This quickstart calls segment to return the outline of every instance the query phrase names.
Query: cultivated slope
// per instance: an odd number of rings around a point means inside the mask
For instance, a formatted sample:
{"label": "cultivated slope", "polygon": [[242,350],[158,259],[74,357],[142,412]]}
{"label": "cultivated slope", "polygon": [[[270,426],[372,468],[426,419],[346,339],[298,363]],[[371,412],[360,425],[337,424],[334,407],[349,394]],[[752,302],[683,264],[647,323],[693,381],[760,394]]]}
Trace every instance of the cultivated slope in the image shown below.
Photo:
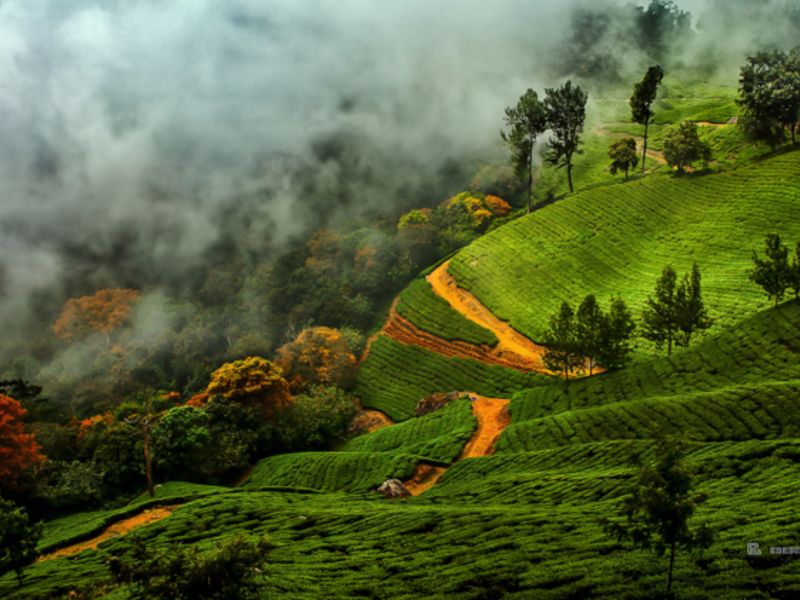
{"label": "cultivated slope", "polygon": [[493,312],[531,339],[541,339],[549,315],[555,312],[563,300],[576,304],[587,294],[594,293],[604,303],[617,293],[627,300],[637,315],[663,267],[671,263],[679,272],[688,270],[694,260],[701,265],[706,303],[719,328],[731,328],[767,304],[762,291],[746,280],[753,249],[761,250],[766,232],[779,232],[792,244],[800,238],[800,152],[794,151],[728,172],[689,176],[653,175],[642,180],[607,185],[574,195],[486,235],[456,255],[450,263],[449,273]]}

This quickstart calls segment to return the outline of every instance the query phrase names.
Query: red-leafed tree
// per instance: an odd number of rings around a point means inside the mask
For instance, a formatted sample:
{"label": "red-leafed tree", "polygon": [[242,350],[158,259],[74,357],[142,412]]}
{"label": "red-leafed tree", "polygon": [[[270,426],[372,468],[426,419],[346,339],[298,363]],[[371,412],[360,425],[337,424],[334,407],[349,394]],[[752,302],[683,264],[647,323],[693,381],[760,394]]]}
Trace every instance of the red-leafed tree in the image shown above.
{"label": "red-leafed tree", "polygon": [[0,491],[16,488],[23,476],[29,468],[41,462],[44,458],[34,436],[25,432],[23,421],[26,411],[17,401],[8,396],[0,394]]}
{"label": "red-leafed tree", "polygon": [[93,295],[69,299],[65,304],[59,317],[53,325],[53,330],[58,337],[66,341],[74,341],[83,339],[94,333],[103,333],[106,337],[106,341],[110,344],[110,334],[127,320],[134,304],[139,299],[139,291],[131,289],[114,288],[97,290]]}

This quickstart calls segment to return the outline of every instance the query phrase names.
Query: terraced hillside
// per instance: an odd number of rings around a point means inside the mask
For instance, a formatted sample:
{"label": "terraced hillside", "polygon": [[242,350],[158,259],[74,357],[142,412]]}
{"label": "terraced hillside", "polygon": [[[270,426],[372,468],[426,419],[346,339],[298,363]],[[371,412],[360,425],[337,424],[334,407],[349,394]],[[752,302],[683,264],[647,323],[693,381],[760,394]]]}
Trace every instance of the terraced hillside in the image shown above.
{"label": "terraced hillside", "polygon": [[[123,508],[76,515],[47,523],[40,551],[48,553],[94,540],[111,525],[158,506],[170,506],[168,516],[69,556],[52,555],[29,568],[22,589],[10,574],[0,579],[0,598],[58,598],[108,580],[107,557],[129,548],[134,535],[156,548],[211,547],[238,534],[268,536],[274,547],[260,581],[264,597],[315,598],[653,598],[664,588],[665,561],[615,542],[601,529],[601,518],[617,513],[637,471],[635,463],[653,456],[653,437],[664,432],[683,435],[701,501],[692,522],[708,522],[717,539],[705,556],[678,555],[674,585],[679,598],[800,598],[800,558],[769,554],[769,546],[797,546],[800,531],[800,301],[789,301],[774,309],[746,277],[751,250],[759,248],[767,231],[779,231],[792,241],[800,239],[800,152],[788,151],[733,169],[743,155],[717,172],[678,178],[662,171],[627,182],[603,182],[493,231],[437,268],[461,287],[462,304],[422,276],[401,294],[384,330],[372,341],[360,368],[357,389],[363,403],[401,422],[351,440],[333,452],[287,454],[261,460],[242,487],[222,488],[173,483],[161,488],[155,502],[142,498]],[[669,358],[642,345],[629,368],[566,383],[541,372],[535,342],[561,300],[578,301],[588,292],[604,300],[620,292],[637,313],[665,263],[685,271],[695,259],[701,264],[705,299],[716,323],[704,338]],[[466,390],[489,398],[460,399],[429,415],[414,418],[417,401],[428,393]],[[712,121],[730,113],[728,99],[722,105],[688,100],[661,109],[670,118],[705,114]],[[390,476],[404,481],[416,496],[389,502],[373,490]],[[733,128],[708,127],[738,145]],[[746,543],[760,542],[765,554],[748,557]],[[114,588],[107,597],[129,598],[126,588]]]}
{"label": "terraced hillside", "polygon": [[[638,314],[663,266],[671,263],[679,272],[688,270],[695,259],[701,265],[706,303],[719,328],[731,328],[768,303],[761,290],[746,280],[753,250],[761,250],[766,232],[781,232],[788,240],[800,240],[800,152],[790,152],[741,168],[717,174],[686,176],[656,175],[640,180],[603,186],[577,194],[516,221],[481,238],[454,257],[449,270],[460,286],[469,290],[494,313],[534,340],[540,339],[550,316],[564,300],[577,304],[586,294],[593,293],[603,302],[620,293]],[[650,348],[643,344],[639,353],[648,355]]]}
{"label": "terraced hillside", "polygon": [[[27,585],[18,591],[11,575],[0,580],[0,594],[14,599],[63,594],[106,578],[105,556],[125,548],[135,534],[157,548],[189,543],[207,547],[238,533],[267,534],[275,545],[262,585],[264,593],[300,597],[464,597],[579,598],[596,596],[620,598],[648,597],[663,587],[663,564],[648,554],[631,551],[602,533],[601,518],[617,511],[636,471],[632,460],[651,456],[653,430],[678,431],[689,437],[688,463],[695,469],[699,493],[705,497],[694,518],[712,525],[717,541],[700,563],[687,555],[678,556],[675,585],[682,598],[794,598],[800,591],[800,573],[792,557],[747,556],[745,543],[757,540],[764,547],[793,545],[800,533],[795,513],[800,494],[800,302],[791,302],[753,315],[734,331],[719,331],[678,357],[659,357],[628,369],[574,382],[566,389],[558,382],[515,395],[511,407],[512,420],[490,456],[455,460],[476,426],[464,399],[434,413],[355,438],[338,452],[279,456],[262,461],[244,487],[232,489],[175,486],[161,490],[157,502],[177,507],[168,517],[69,558],[54,558],[29,567]],[[453,463],[436,484],[417,498],[388,502],[368,490],[385,475],[405,476],[420,458]],[[135,505],[117,514],[80,515],[46,525],[46,539],[50,550],[94,534],[101,525],[141,510]],[[347,454],[358,457],[347,465],[339,461]]]}

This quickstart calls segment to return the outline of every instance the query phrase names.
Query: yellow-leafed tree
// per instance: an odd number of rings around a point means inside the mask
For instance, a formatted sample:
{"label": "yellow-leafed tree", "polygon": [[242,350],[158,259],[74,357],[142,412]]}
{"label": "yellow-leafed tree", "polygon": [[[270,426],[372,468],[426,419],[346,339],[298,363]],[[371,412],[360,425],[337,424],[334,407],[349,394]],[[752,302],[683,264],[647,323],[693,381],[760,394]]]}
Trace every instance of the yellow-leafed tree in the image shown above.
{"label": "yellow-leafed tree", "polygon": [[265,417],[271,418],[288,406],[292,399],[288,383],[283,376],[283,370],[276,364],[263,358],[254,356],[224,364],[213,373],[206,392],[211,396],[220,396],[226,399],[258,408]]}
{"label": "yellow-leafed tree", "polygon": [[345,389],[352,384],[356,369],[357,361],[348,341],[339,330],[327,327],[315,327],[303,330],[294,340],[278,349],[277,356],[277,363],[289,375],[293,388],[301,388],[308,384],[336,385]]}

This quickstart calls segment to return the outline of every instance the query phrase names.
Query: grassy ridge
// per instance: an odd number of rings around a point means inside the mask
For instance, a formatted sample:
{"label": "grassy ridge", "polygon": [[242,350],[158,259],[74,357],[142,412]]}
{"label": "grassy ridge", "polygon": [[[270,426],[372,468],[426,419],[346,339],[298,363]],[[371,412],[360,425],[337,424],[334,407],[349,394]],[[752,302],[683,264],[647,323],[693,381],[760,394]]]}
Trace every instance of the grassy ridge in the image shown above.
{"label": "grassy ridge", "polygon": [[[626,492],[636,471],[633,459],[649,460],[652,455],[652,440],[623,439],[574,444],[531,451],[513,452],[506,449],[488,457],[460,462],[449,470],[435,487],[425,495],[427,499],[459,503],[525,504],[542,503],[588,503],[618,497]],[[739,477],[761,467],[764,458],[779,463],[797,461],[800,456],[800,438],[775,440],[754,440],[688,444],[687,463],[694,468],[699,478],[720,478]]]}
{"label": "grassy ridge", "polygon": [[368,356],[359,369],[356,391],[365,406],[385,411],[395,422],[412,417],[418,400],[435,392],[470,391],[492,397],[510,397],[513,392],[549,382],[551,378],[531,373],[525,373],[495,365],[490,365],[471,360],[446,357],[415,346],[405,345],[385,336],[379,336],[372,345]]}
{"label": "grassy ridge", "polygon": [[439,410],[419,418],[412,419],[356,438],[346,443],[341,450],[348,452],[387,452],[400,451],[426,457],[439,462],[450,462],[457,458],[465,444],[471,436],[477,424],[469,400],[457,400]]}
{"label": "grassy ridge", "polygon": [[456,311],[443,299],[436,294],[426,279],[416,279],[400,294],[397,306],[397,312],[418,327],[441,338],[449,340],[458,340],[478,345],[496,346],[498,340],[492,332],[471,321]]}
{"label": "grassy ridge", "polygon": [[[583,474],[572,464],[560,479],[557,473],[524,471],[520,464],[503,466],[501,456],[460,462],[427,499],[392,502],[334,494],[286,494],[240,490],[193,501],[163,520],[137,531],[149,546],[166,548],[195,544],[206,549],[235,534],[268,535],[275,546],[261,584],[263,595],[289,595],[294,598],[345,597],[453,598],[485,598],[487,594],[542,598],[588,597],[633,598],[663,587],[663,561],[654,561],[651,555],[624,550],[600,530],[599,519],[615,509],[626,475],[625,468],[588,468]],[[765,546],[789,544],[798,531],[791,499],[797,496],[800,471],[797,442],[767,447],[766,443],[722,444],[693,453],[693,460],[703,471],[700,489],[709,499],[699,507],[696,519],[709,522],[719,535],[711,554],[714,562],[703,572],[684,554],[676,562],[676,586],[684,598],[727,597],[789,597],[800,589],[800,574],[791,560],[747,561],[745,542],[757,540]],[[122,537],[106,541],[97,552],[86,552],[77,559],[61,559],[31,566],[25,588],[17,590],[11,574],[0,579],[0,594],[9,598],[57,597],[78,586],[100,581],[106,576],[105,553],[127,547],[131,539]],[[500,483],[517,496],[513,502],[488,502],[486,476],[496,492]],[[466,470],[481,464],[494,470],[468,477]],[[477,497],[465,497],[466,490],[477,488]]]}
{"label": "grassy ridge", "polygon": [[459,400],[433,413],[354,438],[348,442],[337,452],[309,452],[272,456],[259,462],[246,482],[244,487],[282,486],[331,491],[365,492],[376,487],[389,478],[407,479],[412,474],[417,463],[423,459],[430,462],[446,464],[457,458],[477,425],[468,400]]}
{"label": "grassy ridge", "polygon": [[260,461],[244,485],[249,488],[268,487],[276,486],[329,491],[366,491],[376,487],[389,478],[409,478],[419,458],[411,454],[395,453],[333,452],[307,452],[273,456]]}
{"label": "grassy ridge", "polygon": [[122,508],[82,512],[46,522],[37,548],[40,553],[46,553],[76,540],[90,537],[101,531],[111,524],[153,506],[180,503],[204,496],[224,492],[227,488],[216,486],[179,482],[170,482],[156,487],[155,498],[150,498],[146,493],[138,497]]}
{"label": "grassy ridge", "polygon": [[670,358],[665,356],[635,364],[626,369],[572,382],[566,387],[562,385],[542,387],[520,392],[514,396],[510,409],[515,422],[576,409],[617,402],[625,402],[652,396],[684,395],[734,386],[800,379],[800,302],[788,302],[778,307],[761,312],[739,324],[736,328],[708,336],[686,351],[678,352]]}
{"label": "grassy ridge", "polygon": [[800,395],[800,381],[794,381],[723,388],[710,392],[698,392],[681,396],[651,397],[646,399],[622,402],[562,413],[512,424],[504,433],[497,445],[498,451],[527,451],[561,445],[576,444],[609,439],[650,438],[658,431],[674,435],[685,435],[691,439],[705,441],[760,439],[800,436],[800,413],[797,409],[797,400]]}
{"label": "grassy ridge", "polygon": [[748,167],[725,173],[679,178],[655,175],[642,180],[599,187],[564,200],[488,234],[460,252],[450,263],[450,273],[501,318],[534,339],[541,339],[547,320],[564,299],[574,303],[590,292],[606,303],[613,294],[622,294],[638,314],[664,264],[671,264],[679,271],[688,271],[694,259],[701,263],[706,303],[719,328],[732,327],[766,303],[762,291],[747,281],[751,250],[762,247],[765,233],[779,230],[790,240],[800,239],[800,152],[791,152]]}

